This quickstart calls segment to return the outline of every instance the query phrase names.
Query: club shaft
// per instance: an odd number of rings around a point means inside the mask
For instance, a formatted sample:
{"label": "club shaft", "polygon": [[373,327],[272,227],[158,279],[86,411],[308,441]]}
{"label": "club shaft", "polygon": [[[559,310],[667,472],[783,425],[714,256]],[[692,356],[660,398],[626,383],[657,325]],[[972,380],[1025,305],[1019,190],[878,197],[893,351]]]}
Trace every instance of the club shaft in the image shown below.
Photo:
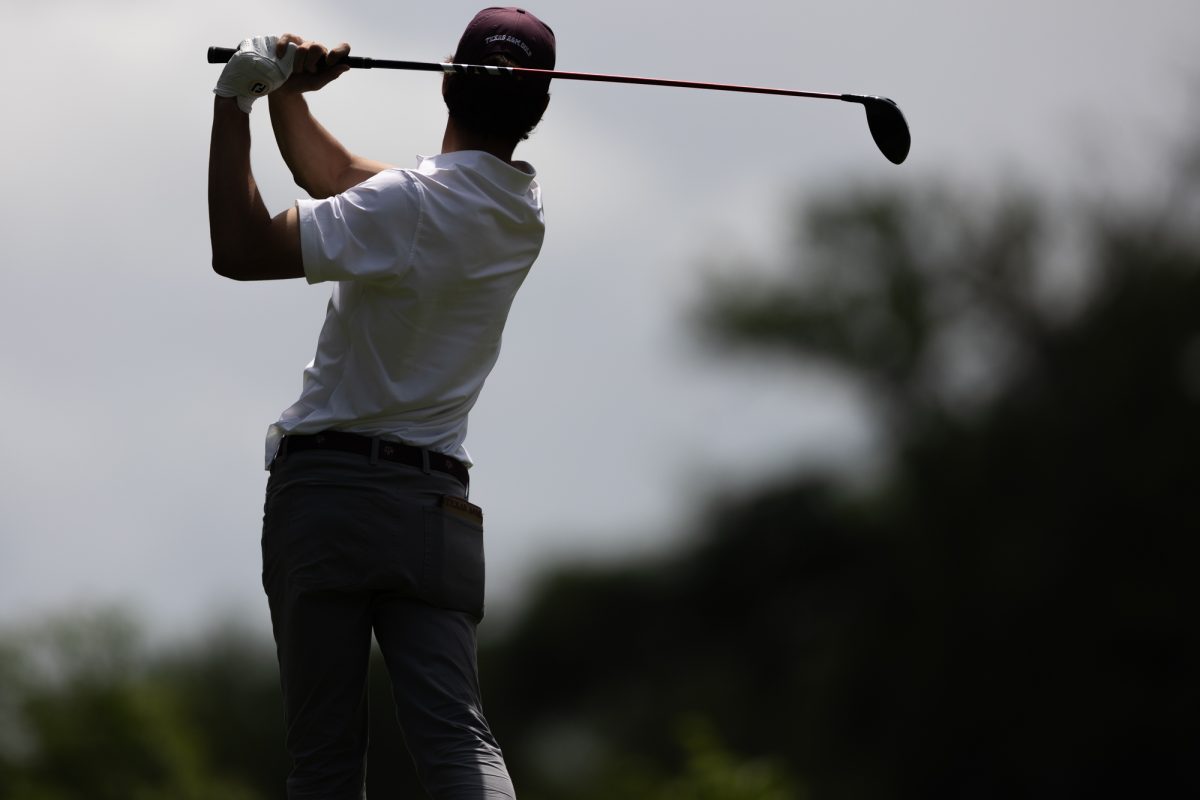
{"label": "club shaft", "polygon": [[[525,75],[550,79],[646,85],[788,96],[823,99],[856,101],[860,96],[846,94],[704,82],[564,71],[427,62],[399,61],[350,56],[340,62],[352,68],[369,69],[374,68],[440,72],[450,74],[482,74],[502,76],[514,76]],[[229,48],[210,47],[207,60],[211,63],[225,63],[235,51]]]}

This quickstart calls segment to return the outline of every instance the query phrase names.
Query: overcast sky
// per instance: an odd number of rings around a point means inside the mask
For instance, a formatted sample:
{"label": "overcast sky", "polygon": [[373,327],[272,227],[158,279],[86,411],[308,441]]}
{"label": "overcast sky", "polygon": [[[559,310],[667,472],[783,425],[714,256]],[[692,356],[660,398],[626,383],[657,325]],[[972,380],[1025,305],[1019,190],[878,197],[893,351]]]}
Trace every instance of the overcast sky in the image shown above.
{"label": "overcast sky", "polygon": [[[557,31],[560,69],[888,95],[901,105],[913,132],[911,159],[896,168],[874,149],[860,108],[841,103],[655,88],[559,82],[543,126],[517,153],[538,168],[549,223],[545,249],[514,305],[501,357],[472,418],[467,445],[474,457],[472,499],[486,510],[490,609],[503,620],[537,571],[556,559],[640,553],[688,531],[704,498],[725,485],[747,486],[779,463],[859,463],[871,441],[848,391],[822,376],[716,359],[699,348],[686,321],[706,269],[747,256],[768,259],[788,242],[788,215],[795,202],[850,182],[900,186],[939,177],[986,186],[1022,175],[1057,190],[1145,182],[1167,137],[1181,134],[1200,62],[1193,56],[1200,9],[1195,0],[1014,2],[1010,0],[809,3],[777,0],[573,3],[545,0],[531,8]],[[246,35],[292,31],[331,42],[348,40],[360,56],[442,61],[480,4],[223,0],[205,2],[47,0],[5,5],[8,74],[0,139],[0,224],[5,290],[0,298],[0,625],[96,603],[126,603],[159,635],[184,635],[221,614],[269,630],[259,579],[263,433],[299,392],[301,370],[311,357],[330,289],[301,282],[238,285],[210,272],[205,185],[214,68],[203,60],[209,44],[233,46]],[[356,70],[311,100],[318,117],[355,152],[404,166],[439,149],[444,118],[436,75]],[[254,165],[269,208],[278,213],[300,195],[273,149],[265,102],[253,112]]]}

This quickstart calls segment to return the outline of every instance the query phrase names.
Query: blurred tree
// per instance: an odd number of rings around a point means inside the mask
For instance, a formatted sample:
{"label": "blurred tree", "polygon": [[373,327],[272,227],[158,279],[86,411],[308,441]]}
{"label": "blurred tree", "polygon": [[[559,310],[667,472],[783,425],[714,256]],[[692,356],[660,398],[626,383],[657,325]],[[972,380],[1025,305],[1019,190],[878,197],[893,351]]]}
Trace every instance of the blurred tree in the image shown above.
{"label": "blurred tree", "polygon": [[219,626],[192,642],[168,652],[156,654],[147,670],[148,677],[172,693],[178,714],[176,723],[189,729],[202,745],[210,771],[233,777],[254,791],[254,797],[282,800],[290,762],[284,747],[284,728],[277,668],[272,643],[233,625]]}
{"label": "blurred tree", "polygon": [[859,188],[810,205],[788,268],[771,273],[746,269],[715,286],[701,315],[707,330],[722,347],[791,353],[801,367],[820,360],[856,383],[881,422],[891,467],[875,486],[855,493],[809,475],[776,477],[748,497],[715,499],[699,539],[683,552],[648,563],[564,570],[546,581],[513,631],[484,652],[488,700],[525,798],[583,798],[631,759],[679,774],[687,769],[671,729],[690,714],[710,720],[733,752],[787,766],[817,798],[1184,796],[1200,795],[1200,637],[1191,618],[1200,596],[1193,573],[1200,558],[1200,472],[1193,463],[1200,442],[1200,148],[1183,152],[1162,205],[1078,204],[1056,210],[1027,190],[1009,188],[991,200],[941,187],[901,192]]}
{"label": "blurred tree", "polygon": [[215,767],[204,739],[182,713],[182,693],[149,675],[146,654],[140,649],[135,628],[121,615],[107,612],[52,622],[7,638],[0,648],[0,664],[4,679],[0,705],[5,709],[0,750],[0,797],[16,800],[142,800],[255,800],[260,796],[243,781]]}

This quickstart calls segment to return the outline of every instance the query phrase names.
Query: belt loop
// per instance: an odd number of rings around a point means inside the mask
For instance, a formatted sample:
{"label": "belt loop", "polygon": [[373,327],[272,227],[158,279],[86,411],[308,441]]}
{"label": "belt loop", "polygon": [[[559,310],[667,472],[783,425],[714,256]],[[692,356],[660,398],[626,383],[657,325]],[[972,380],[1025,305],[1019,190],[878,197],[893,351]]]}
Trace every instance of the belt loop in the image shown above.
{"label": "belt loop", "polygon": [[378,462],[379,444],[379,437],[372,437],[370,440],[369,464],[374,467]]}
{"label": "belt loop", "polygon": [[431,474],[429,451],[425,448],[420,448],[421,458],[421,470],[427,475]]}
{"label": "belt loop", "polygon": [[281,439],[280,445],[277,452],[277,458],[281,460],[287,457],[289,435],[284,435]]}

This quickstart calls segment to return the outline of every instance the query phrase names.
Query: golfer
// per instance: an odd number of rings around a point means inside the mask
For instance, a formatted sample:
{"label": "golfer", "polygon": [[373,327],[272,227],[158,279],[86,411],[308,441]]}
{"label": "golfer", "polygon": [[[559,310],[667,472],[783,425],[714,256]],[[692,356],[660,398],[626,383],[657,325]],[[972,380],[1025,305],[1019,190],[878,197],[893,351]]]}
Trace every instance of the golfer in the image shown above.
{"label": "golfer", "polygon": [[[464,447],[468,414],[497,358],[509,305],[541,248],[544,230],[540,191],[531,165],[513,160],[514,148],[539,123],[548,103],[548,80],[449,75],[441,85],[449,115],[440,152],[407,170],[352,155],[311,116],[303,94],[321,88],[346,71],[347,44],[330,49],[293,35],[247,39],[227,65],[217,85],[210,157],[209,206],[214,270],[236,280],[295,278],[332,283],[332,294],[313,360],[304,371],[301,395],[269,429],[266,442],[267,486],[262,542],[263,575],[280,665],[288,750],[295,764],[286,784],[290,800],[357,800],[364,795],[368,727],[366,687],[372,632],[379,643],[393,687],[397,714],[422,783],[434,800],[516,797],[500,750],[482,712],[476,661],[476,627],[484,612],[482,511],[467,500],[469,456]],[[469,22],[453,58],[454,62],[554,69],[555,41],[552,30],[526,10],[489,7]],[[249,112],[265,95],[277,143],[299,186],[312,195],[275,217],[268,213],[251,173]]]}

